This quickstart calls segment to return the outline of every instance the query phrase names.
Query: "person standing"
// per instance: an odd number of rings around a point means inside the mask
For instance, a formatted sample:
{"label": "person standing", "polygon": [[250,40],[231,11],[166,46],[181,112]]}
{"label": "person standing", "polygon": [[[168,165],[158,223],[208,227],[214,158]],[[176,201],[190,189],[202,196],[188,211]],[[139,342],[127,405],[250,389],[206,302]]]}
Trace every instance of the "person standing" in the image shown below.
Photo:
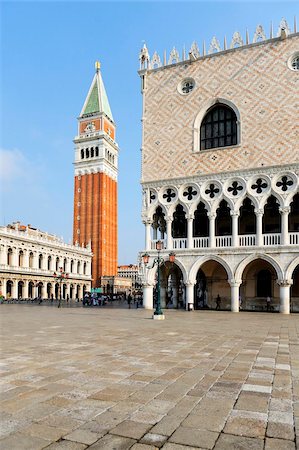
{"label": "person standing", "polygon": [[271,297],[269,296],[267,296],[266,301],[267,312],[269,312],[271,309]]}
{"label": "person standing", "polygon": [[216,306],[215,310],[220,310],[221,300],[221,298],[219,294],[218,293],[216,300]]}

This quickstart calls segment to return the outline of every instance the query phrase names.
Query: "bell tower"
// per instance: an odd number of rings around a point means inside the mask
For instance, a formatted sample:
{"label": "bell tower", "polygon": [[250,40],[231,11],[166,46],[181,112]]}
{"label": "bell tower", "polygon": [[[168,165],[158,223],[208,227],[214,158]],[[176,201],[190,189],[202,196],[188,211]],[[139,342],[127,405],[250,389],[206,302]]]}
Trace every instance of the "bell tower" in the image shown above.
{"label": "bell tower", "polygon": [[74,214],[73,229],[73,238],[74,244],[85,245],[90,242],[93,254],[92,269],[93,287],[99,286],[101,276],[105,275],[112,276],[117,274],[117,186],[118,164],[118,146],[115,140],[115,125],[101,74],[100,63],[95,62],[95,74],[81,112],[78,118],[78,135],[74,138],[75,150]]}

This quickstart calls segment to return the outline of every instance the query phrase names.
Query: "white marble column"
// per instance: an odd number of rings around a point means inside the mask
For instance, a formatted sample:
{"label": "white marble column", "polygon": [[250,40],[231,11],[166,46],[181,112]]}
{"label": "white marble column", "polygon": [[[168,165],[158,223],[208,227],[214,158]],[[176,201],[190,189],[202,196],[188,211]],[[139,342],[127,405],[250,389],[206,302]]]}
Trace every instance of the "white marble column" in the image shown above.
{"label": "white marble column", "polygon": [[194,247],[193,242],[193,217],[188,217],[187,220],[187,247],[188,249],[192,249]]}
{"label": "white marble column", "polygon": [[239,213],[234,211],[231,211],[230,214],[232,218],[232,247],[238,247],[239,245],[239,240],[238,227],[238,223]]}
{"label": "white marble column", "polygon": [[7,264],[7,247],[5,245],[1,245],[0,252],[0,264]]}
{"label": "white marble column", "polygon": [[18,280],[13,280],[12,289],[12,298],[18,298]]}
{"label": "white marble column", "polygon": [[13,247],[12,260],[12,265],[13,267],[17,267],[19,265],[18,262],[19,264],[18,257],[18,249],[14,248]]}
{"label": "white marble column", "polygon": [[29,268],[29,251],[25,249],[24,248],[23,263],[23,267],[25,268]]}
{"label": "white marble column", "polygon": [[290,314],[290,288],[292,284],[292,280],[281,280],[277,282],[280,288],[280,305],[279,312],[283,314]]}
{"label": "white marble column", "polygon": [[28,289],[29,281],[27,280],[22,280],[24,281],[23,292],[23,298],[28,298]]}
{"label": "white marble column", "polygon": [[33,252],[33,263],[32,268],[38,269],[39,257],[39,253],[35,252]]}
{"label": "white marble column", "polygon": [[149,220],[147,220],[143,222],[145,226],[145,250],[147,251],[151,250],[151,221]]}
{"label": "white marble column", "polygon": [[263,215],[263,210],[261,209],[257,210],[255,210],[256,218],[256,246],[261,247],[259,246],[263,246],[263,233],[262,229]]}
{"label": "white marble column", "polygon": [[286,208],[281,208],[279,209],[281,216],[281,245],[289,245],[288,223],[288,219],[290,211],[290,207],[284,207]]}
{"label": "white marble column", "polygon": [[2,281],[2,285],[1,292],[2,294],[6,299],[7,295],[7,279],[4,278]]}
{"label": "white marble column", "polygon": [[46,288],[47,284],[45,283],[43,283],[41,290],[41,296],[43,299],[47,298],[47,292]]}
{"label": "white marble column", "polygon": [[148,284],[144,284],[143,287],[143,307],[146,309],[153,309],[153,285]]}
{"label": "white marble column", "polygon": [[231,289],[231,311],[234,312],[239,312],[239,295],[241,282],[239,281],[232,280],[229,282]]}
{"label": "white marble column", "polygon": [[190,304],[190,309],[194,310],[194,284],[189,282],[190,283],[185,283],[186,291],[186,310],[188,310],[188,304]]}
{"label": "white marble column", "polygon": [[172,218],[168,217],[166,220],[166,226],[167,242],[166,244],[167,250],[171,250],[173,247],[172,229]]}
{"label": "white marble column", "polygon": [[212,213],[208,213],[209,221],[209,247],[214,248],[215,248],[215,224],[216,214],[211,212]]}

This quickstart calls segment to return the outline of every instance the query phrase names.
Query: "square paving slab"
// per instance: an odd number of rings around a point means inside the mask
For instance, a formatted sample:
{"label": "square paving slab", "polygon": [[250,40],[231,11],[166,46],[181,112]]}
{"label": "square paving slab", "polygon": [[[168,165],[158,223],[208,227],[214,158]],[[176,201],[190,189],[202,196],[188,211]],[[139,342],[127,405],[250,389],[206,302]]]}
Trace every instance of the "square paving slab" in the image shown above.
{"label": "square paving slab", "polygon": [[126,450],[158,449],[171,450],[209,449],[222,450],[278,450],[299,448],[299,315],[289,315],[242,312],[238,314],[210,311],[181,311],[165,310],[165,321],[152,320],[152,313],[143,309],[91,308],[60,308],[32,305],[0,305],[1,322],[0,405],[0,448],[4,450],[79,450],[83,449]]}

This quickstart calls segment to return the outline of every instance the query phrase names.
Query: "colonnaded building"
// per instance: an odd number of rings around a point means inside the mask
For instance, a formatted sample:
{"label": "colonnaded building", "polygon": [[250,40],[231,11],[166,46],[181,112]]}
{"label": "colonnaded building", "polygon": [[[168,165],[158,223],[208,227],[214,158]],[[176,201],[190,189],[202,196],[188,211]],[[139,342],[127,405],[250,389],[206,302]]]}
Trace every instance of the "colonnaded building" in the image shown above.
{"label": "colonnaded building", "polygon": [[[161,292],[162,308],[167,302],[174,307],[214,308],[219,294],[222,308],[238,312],[240,303],[243,309],[266,310],[266,298],[271,297],[273,309],[285,313],[299,310],[299,196],[298,191],[299,153],[299,33],[283,19],[274,35],[272,28],[268,37],[260,24],[251,38],[235,32],[230,43],[225,38],[223,48],[214,36],[207,53],[204,44],[202,53],[194,42],[189,53],[180,55],[175,48],[162,61],[156,51],[151,59],[145,44],[140,54],[140,72],[143,99],[142,172],[143,206],[142,219],[145,226],[145,250],[150,256],[150,263],[157,254],[155,247],[157,240],[162,240],[164,247],[160,254],[166,262],[161,268]],[[152,308],[157,267],[143,268],[144,308]],[[173,250],[176,255],[175,263],[169,263],[169,254]]]}
{"label": "colonnaded building", "polygon": [[[91,285],[91,262],[92,254],[90,244],[85,248],[75,245],[66,244],[58,237],[35,228],[30,225],[24,226],[19,221],[5,227],[0,227],[0,292],[6,298],[59,298],[61,289],[61,298],[82,298],[85,291],[90,291]],[[59,273],[60,267],[67,277],[60,281],[53,275]]]}

